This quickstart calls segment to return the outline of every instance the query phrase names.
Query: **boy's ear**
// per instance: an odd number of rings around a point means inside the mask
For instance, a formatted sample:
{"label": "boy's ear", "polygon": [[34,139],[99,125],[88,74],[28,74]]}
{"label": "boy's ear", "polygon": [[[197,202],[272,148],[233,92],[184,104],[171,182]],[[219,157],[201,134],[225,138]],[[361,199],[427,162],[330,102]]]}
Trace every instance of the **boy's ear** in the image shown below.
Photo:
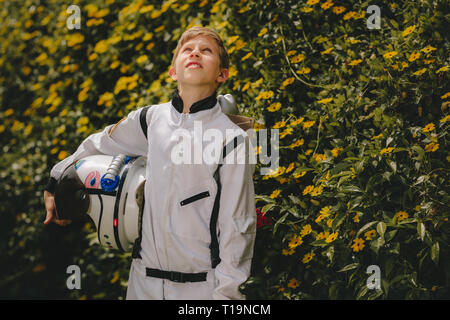
{"label": "boy's ear", "polygon": [[229,70],[225,68],[222,68],[216,80],[217,82],[221,83],[226,81],[229,77]]}
{"label": "boy's ear", "polygon": [[174,81],[178,80],[177,79],[175,68],[172,65],[169,70],[169,74]]}

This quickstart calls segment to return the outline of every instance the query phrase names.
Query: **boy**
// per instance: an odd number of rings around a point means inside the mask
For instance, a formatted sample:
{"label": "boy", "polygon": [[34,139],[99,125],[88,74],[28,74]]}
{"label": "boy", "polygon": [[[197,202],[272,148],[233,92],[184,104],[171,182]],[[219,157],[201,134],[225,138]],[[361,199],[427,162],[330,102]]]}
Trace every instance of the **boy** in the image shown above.
{"label": "boy", "polygon": [[[144,212],[142,219],[142,234],[133,254],[126,299],[244,299],[238,288],[249,276],[256,229],[256,215],[253,179],[254,165],[226,161],[226,158],[249,153],[248,135],[228,118],[222,111],[216,97],[216,88],[228,79],[229,58],[220,36],[212,30],[201,27],[194,27],[184,32],[176,48],[169,74],[179,84],[170,102],[150,107],[146,115],[148,127],[146,138],[141,129],[139,118],[142,108],[131,112],[126,118],[115,125],[107,126],[102,132],[89,136],[80,146],[74,154],[57,164],[51,171],[51,179],[44,196],[47,213],[45,225],[52,221],[63,226],[70,222],[55,218],[52,190],[56,181],[67,166],[80,158],[94,154],[122,154],[147,157]],[[194,146],[203,143],[195,136],[194,123],[201,123],[203,130],[214,129],[222,133],[223,141],[219,141],[221,151],[239,136],[244,137],[244,143],[237,144],[232,151],[223,155],[225,160],[213,163],[175,164],[171,157],[178,141],[173,134],[182,128]],[[215,229],[211,217],[215,209],[218,213]]]}

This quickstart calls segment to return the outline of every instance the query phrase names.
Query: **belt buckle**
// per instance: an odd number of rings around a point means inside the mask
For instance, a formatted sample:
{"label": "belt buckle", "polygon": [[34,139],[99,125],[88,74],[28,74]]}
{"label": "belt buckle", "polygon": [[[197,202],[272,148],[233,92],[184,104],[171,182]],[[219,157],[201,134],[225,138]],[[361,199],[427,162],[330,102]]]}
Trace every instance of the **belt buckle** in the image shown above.
{"label": "belt buckle", "polygon": [[179,272],[171,272],[170,275],[170,279],[171,281],[180,283],[184,282],[183,279],[183,274]]}

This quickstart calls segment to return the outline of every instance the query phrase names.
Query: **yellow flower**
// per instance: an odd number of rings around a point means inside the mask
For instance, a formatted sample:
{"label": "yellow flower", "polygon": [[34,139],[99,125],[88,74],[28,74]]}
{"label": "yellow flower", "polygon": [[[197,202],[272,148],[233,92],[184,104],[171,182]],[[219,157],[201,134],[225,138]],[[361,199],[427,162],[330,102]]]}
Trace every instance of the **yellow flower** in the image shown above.
{"label": "yellow flower", "polygon": [[290,77],[292,78],[289,78],[283,81],[282,86],[284,87],[293,83],[295,79],[296,78]]}
{"label": "yellow flower", "polygon": [[298,287],[299,285],[298,281],[294,278],[290,279],[290,280],[287,286],[294,289]]}
{"label": "yellow flower", "polygon": [[102,53],[106,52],[108,48],[108,44],[107,41],[103,40],[101,40],[95,45],[94,50],[94,51],[98,53]]}
{"label": "yellow flower", "polygon": [[428,45],[428,46],[420,50],[425,53],[430,53],[432,51],[437,50],[436,48],[431,46],[432,45]]}
{"label": "yellow flower", "polygon": [[432,142],[428,144],[425,147],[425,151],[428,152],[434,152],[439,149],[439,144],[434,142]]}
{"label": "yellow flower", "polygon": [[320,240],[328,238],[329,234],[329,232],[327,231],[325,232],[321,232],[316,236],[316,240]]}
{"label": "yellow flower", "polygon": [[291,50],[287,52],[286,55],[288,57],[297,53],[297,51],[295,50]]}
{"label": "yellow flower", "polygon": [[303,195],[305,195],[309,193],[314,190],[314,186],[312,185],[310,185],[306,187],[305,188],[303,191]]}
{"label": "yellow flower", "polygon": [[359,217],[361,216],[361,212],[356,212],[353,218],[353,221],[357,223],[361,221],[360,220]]}
{"label": "yellow flower", "polygon": [[305,67],[301,68],[302,69],[296,71],[297,74],[306,74],[310,73],[311,69],[307,67]]}
{"label": "yellow flower", "polygon": [[288,173],[294,169],[295,165],[294,161],[293,163],[292,161],[286,169],[285,173]]}
{"label": "yellow flower", "polygon": [[319,0],[308,0],[306,4],[309,5],[313,5],[318,3],[319,2],[321,1]]}
{"label": "yellow flower", "polygon": [[349,64],[350,66],[354,66],[359,64],[363,62],[363,60],[361,59],[355,59],[357,60],[352,60]]}
{"label": "yellow flower", "polygon": [[319,213],[320,213],[318,217],[315,220],[316,223],[318,223],[324,219],[330,216],[330,210],[331,206],[327,206],[323,208],[322,208]]}
{"label": "yellow flower", "polygon": [[302,244],[303,242],[302,238],[298,235],[294,235],[290,240],[289,244],[288,244],[291,249],[293,249]]}
{"label": "yellow flower", "polygon": [[450,97],[450,92],[448,92],[440,97],[442,98],[440,99],[445,99],[449,97]]}
{"label": "yellow flower", "polygon": [[275,102],[271,104],[270,105],[267,109],[269,112],[273,112],[278,111],[281,107],[281,103],[279,102]]}
{"label": "yellow flower", "polygon": [[408,214],[408,213],[404,211],[400,211],[395,214],[396,218],[397,216],[397,221],[400,222],[405,219],[407,219],[409,215]]}
{"label": "yellow flower", "polygon": [[308,13],[313,11],[313,8],[309,7],[302,7],[300,10],[301,12]]}
{"label": "yellow flower", "polygon": [[263,29],[262,28],[258,35],[258,37],[260,37],[264,35],[268,32],[268,30],[265,26]]}
{"label": "yellow flower", "polygon": [[244,61],[251,57],[253,54],[254,53],[250,52],[248,53],[243,57],[242,57],[241,61]]}
{"label": "yellow flower", "polygon": [[303,54],[299,54],[295,56],[290,59],[291,63],[297,63],[302,61],[306,58],[305,57]]}
{"label": "yellow flower", "polygon": [[314,253],[306,253],[303,258],[302,261],[305,264],[310,262],[315,255]]}
{"label": "yellow flower", "polygon": [[313,126],[315,122],[316,121],[307,121],[303,123],[303,129],[305,129]]}
{"label": "yellow flower", "polygon": [[292,134],[293,130],[293,128],[289,127],[287,128],[279,134],[280,139],[284,138],[287,134],[288,135]]}
{"label": "yellow flower", "polygon": [[292,149],[293,148],[300,146],[304,144],[304,139],[302,138],[300,139],[299,139],[292,143],[292,144],[288,147]]}
{"label": "yellow flower", "polygon": [[420,57],[421,53],[420,52],[416,52],[414,53],[413,53],[409,56],[408,61],[412,62],[416,60]]}
{"label": "yellow flower", "polygon": [[338,15],[346,11],[346,8],[342,6],[337,6],[339,7],[334,7],[333,10],[334,13]]}
{"label": "yellow flower", "polygon": [[136,62],[139,64],[141,64],[147,61],[148,59],[147,55],[142,55],[140,56],[136,59]]}
{"label": "yellow flower", "polygon": [[86,100],[88,96],[87,92],[89,91],[89,87],[84,88],[83,90],[79,92],[78,96],[78,100],[81,102],[85,101]]}
{"label": "yellow flower", "polygon": [[329,213],[330,215],[331,206],[325,206],[327,207],[323,207],[322,210],[321,208],[319,212],[322,214],[326,214],[328,218]]}
{"label": "yellow flower", "polygon": [[254,99],[256,100],[265,99],[270,99],[274,94],[274,92],[272,91],[264,91],[260,92],[258,96]]}
{"label": "yellow flower", "polygon": [[110,281],[111,285],[112,284],[118,281],[119,279],[119,275],[117,271],[114,275],[114,276]]}
{"label": "yellow flower", "polygon": [[414,75],[419,76],[426,72],[427,69],[425,68],[423,68],[413,73]]}
{"label": "yellow flower", "polygon": [[327,225],[330,229],[332,226],[332,222],[333,224],[334,219],[328,219],[327,221]]}
{"label": "yellow flower", "polygon": [[381,132],[379,135],[375,136],[374,136],[370,139],[373,140],[379,139],[383,137],[383,135]]}
{"label": "yellow flower", "polygon": [[384,58],[391,58],[397,55],[399,53],[396,51],[390,51],[392,52],[388,52],[384,54],[383,55]]}
{"label": "yellow flower", "polygon": [[293,248],[289,248],[291,249],[282,249],[282,254],[285,255],[292,255],[295,251],[295,249]]}
{"label": "yellow flower", "polygon": [[440,72],[445,72],[449,70],[449,66],[446,66],[442,67],[435,72],[436,74]]}
{"label": "yellow flower", "polygon": [[317,103],[327,104],[333,100],[333,98],[326,98],[322,99],[316,102],[319,102]]}
{"label": "yellow flower", "polygon": [[324,154],[315,154],[313,157],[316,162],[319,163],[325,160],[326,160],[326,155]]}
{"label": "yellow flower", "polygon": [[414,25],[412,26],[411,26],[407,28],[402,32],[402,36],[404,37],[410,34],[415,30],[416,26]]}
{"label": "yellow flower", "polygon": [[[347,13],[346,13],[343,18],[343,20],[348,20],[352,18],[356,15],[356,12],[352,11],[351,11]],[[360,42],[358,39],[357,42]]]}
{"label": "yellow flower", "polygon": [[60,151],[58,155],[58,159],[61,160],[65,159],[68,155],[69,154],[65,151]]}
{"label": "yellow flower", "polygon": [[344,149],[340,147],[336,147],[331,150],[332,155],[334,158],[338,157],[339,151],[341,151]]}
{"label": "yellow flower", "polygon": [[293,177],[297,179],[305,175],[307,171],[303,171],[299,172],[297,171],[293,173]]}
{"label": "yellow flower", "polygon": [[441,119],[440,120],[441,124],[442,123],[450,121],[450,115],[447,115],[447,116]]}
{"label": "yellow flower", "polygon": [[4,116],[7,117],[13,114],[14,112],[15,111],[11,108],[7,109],[4,113]]}
{"label": "yellow flower", "polygon": [[335,47],[331,47],[321,52],[321,55],[329,54],[334,48]]}
{"label": "yellow flower", "polygon": [[75,33],[68,35],[66,38],[68,47],[72,47],[83,42],[84,40],[84,36],[80,33]]}
{"label": "yellow flower", "polygon": [[300,235],[303,237],[311,233],[312,231],[311,225],[310,224],[306,224],[308,225],[303,226],[302,231],[301,229]]}
{"label": "yellow flower", "polygon": [[424,132],[429,132],[435,130],[435,126],[434,123],[430,123],[426,125],[422,130]]}
{"label": "yellow flower", "polygon": [[326,243],[330,243],[336,240],[338,236],[338,232],[333,232],[335,233],[331,233],[325,240]]}
{"label": "yellow flower", "polygon": [[274,199],[278,197],[281,191],[282,190],[276,189],[278,190],[274,190],[270,196],[270,198]]}
{"label": "yellow flower", "polygon": [[112,69],[116,69],[120,64],[120,61],[116,60],[114,61],[110,64],[110,68]]}
{"label": "yellow flower", "polygon": [[331,1],[327,1],[321,5],[322,9],[326,10],[330,8],[330,7],[334,5],[335,4]]}
{"label": "yellow flower", "polygon": [[351,246],[354,252],[357,252],[362,251],[365,245],[364,244],[364,240],[359,237],[353,240],[354,244]]}
{"label": "yellow flower", "polygon": [[322,186],[315,187],[313,191],[311,192],[311,196],[313,196],[314,197],[323,193],[323,186],[321,185]]}
{"label": "yellow flower", "polygon": [[272,128],[276,129],[284,127],[286,125],[285,121],[279,121],[275,123]]}
{"label": "yellow flower", "polygon": [[394,149],[393,147],[387,147],[389,148],[385,148],[380,151],[380,155],[387,154],[391,153]]}
{"label": "yellow flower", "polygon": [[291,121],[289,125],[292,126],[296,126],[303,122],[304,118],[302,117],[299,118],[295,120]]}
{"label": "yellow flower", "polygon": [[373,239],[376,235],[376,231],[375,230],[371,230],[366,232],[365,231],[364,235],[367,241],[368,239],[369,241]]}

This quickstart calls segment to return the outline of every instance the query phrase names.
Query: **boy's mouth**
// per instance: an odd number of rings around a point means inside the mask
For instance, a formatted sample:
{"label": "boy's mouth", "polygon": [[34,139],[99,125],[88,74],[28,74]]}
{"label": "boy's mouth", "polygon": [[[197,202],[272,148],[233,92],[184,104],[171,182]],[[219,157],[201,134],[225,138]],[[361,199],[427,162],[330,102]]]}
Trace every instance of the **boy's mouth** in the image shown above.
{"label": "boy's mouth", "polygon": [[189,62],[185,67],[189,69],[203,68],[202,67],[202,65],[200,63],[196,62]]}

